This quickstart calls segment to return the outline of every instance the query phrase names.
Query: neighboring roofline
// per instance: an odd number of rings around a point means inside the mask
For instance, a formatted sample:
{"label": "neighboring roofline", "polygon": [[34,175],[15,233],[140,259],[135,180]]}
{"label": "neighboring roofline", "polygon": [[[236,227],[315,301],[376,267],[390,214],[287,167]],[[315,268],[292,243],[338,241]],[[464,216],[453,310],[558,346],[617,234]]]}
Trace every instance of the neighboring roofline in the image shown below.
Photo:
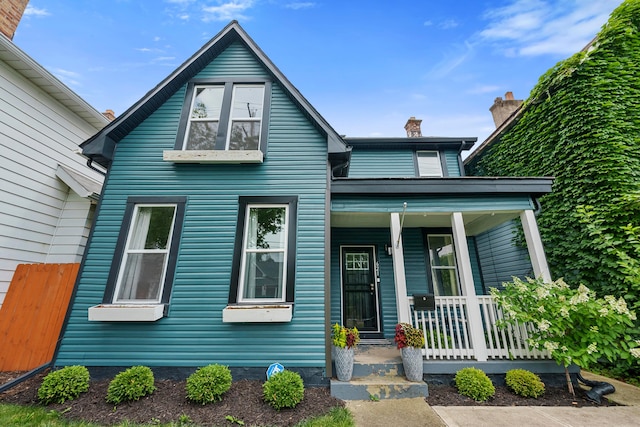
{"label": "neighboring roofline", "polygon": [[[0,33],[0,60],[4,62],[18,73],[31,82],[58,102],[63,105],[92,126],[97,130],[99,130],[109,123],[108,119],[48,71],[29,56],[4,35]],[[37,80],[42,78],[46,84]]]}
{"label": "neighboring roofline", "polygon": [[364,148],[378,148],[382,149],[395,148],[403,149],[410,148],[453,148],[461,150],[467,150],[471,148],[478,139],[475,137],[404,137],[400,138],[396,137],[372,138],[364,137],[347,137],[343,140],[350,146]]}
{"label": "neighboring roofline", "polygon": [[80,197],[87,198],[97,201],[102,189],[102,183],[101,183],[78,171],[60,164],[59,163],[56,172],[56,176],[60,179]]}
{"label": "neighboring roofline", "polygon": [[503,133],[515,125],[517,120],[524,111],[524,107],[529,104],[524,103],[519,106],[504,120],[502,124],[495,129],[482,143],[465,158],[463,163],[466,165],[470,163],[474,158],[480,155]]}
{"label": "neighboring roofline", "polygon": [[331,189],[331,195],[432,195],[452,194],[461,195],[503,195],[526,194],[538,197],[551,192],[554,178],[550,177],[450,177],[446,178],[336,178],[332,180]]}
{"label": "neighboring roofline", "polygon": [[[201,70],[198,63],[201,56],[211,51],[214,58],[219,54],[211,49],[218,44],[224,42],[227,37],[238,37],[252,52],[268,71],[283,87],[285,91],[307,114],[310,119],[327,135],[329,153],[348,152],[347,146],[338,134],[301,94],[240,26],[238,22],[234,20],[224,27],[221,31],[138,101],[102,130],[80,145],[83,149],[93,141],[100,140],[105,144],[115,144],[131,130],[149,116],[159,105],[173,95],[177,89],[171,90],[167,87],[174,82],[180,82],[180,87]],[[105,166],[105,160],[96,155],[98,162]],[[89,149],[87,155],[91,156],[95,155]],[[207,65],[202,63],[202,67]]]}

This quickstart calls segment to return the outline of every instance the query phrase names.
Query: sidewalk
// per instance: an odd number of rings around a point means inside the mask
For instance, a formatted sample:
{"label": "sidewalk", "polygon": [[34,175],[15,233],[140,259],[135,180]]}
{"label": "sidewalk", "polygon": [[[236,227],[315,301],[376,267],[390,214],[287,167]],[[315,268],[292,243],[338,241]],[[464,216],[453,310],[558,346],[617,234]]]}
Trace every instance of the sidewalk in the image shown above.
{"label": "sidewalk", "polygon": [[610,426],[623,427],[640,425],[640,389],[619,381],[582,371],[583,378],[595,381],[605,381],[614,385],[616,392],[605,397],[624,406],[610,407],[586,407],[582,408],[526,406],[500,407],[458,406],[429,406],[422,398],[406,399],[392,399],[375,402],[369,401],[346,401],[347,407],[353,414],[357,427],[386,427],[391,426],[402,427],[439,426],[460,427],[472,426],[511,427],[516,426],[547,427]]}

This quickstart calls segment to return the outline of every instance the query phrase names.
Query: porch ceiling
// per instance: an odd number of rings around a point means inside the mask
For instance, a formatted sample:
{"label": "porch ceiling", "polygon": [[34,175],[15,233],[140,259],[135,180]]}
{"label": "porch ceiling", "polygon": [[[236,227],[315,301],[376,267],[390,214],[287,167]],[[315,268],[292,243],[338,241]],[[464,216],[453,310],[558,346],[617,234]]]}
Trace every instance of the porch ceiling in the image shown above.
{"label": "porch ceiling", "polygon": [[[331,217],[331,226],[342,228],[390,228],[390,213],[386,212],[332,212]],[[462,212],[466,233],[468,235],[476,235],[493,228],[503,223],[513,219],[519,216],[520,211],[503,211],[499,212]],[[451,228],[451,213],[441,212],[443,213],[425,212],[420,213],[412,212],[407,212],[404,221],[404,228],[422,227],[427,228]]]}

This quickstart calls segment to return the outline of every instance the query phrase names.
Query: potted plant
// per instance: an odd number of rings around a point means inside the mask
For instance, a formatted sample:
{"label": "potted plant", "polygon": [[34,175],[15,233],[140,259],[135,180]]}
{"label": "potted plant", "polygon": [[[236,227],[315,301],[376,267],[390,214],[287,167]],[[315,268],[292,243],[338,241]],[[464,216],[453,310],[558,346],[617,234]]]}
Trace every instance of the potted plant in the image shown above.
{"label": "potted plant", "polygon": [[422,350],[425,344],[425,338],[422,330],[414,327],[408,323],[397,323],[395,330],[395,335],[394,339],[398,348],[401,352],[405,374],[408,380],[416,382],[423,380],[423,359]]}
{"label": "potted plant", "polygon": [[354,356],[354,349],[360,340],[358,331],[356,327],[350,328],[340,325],[337,323],[332,326],[332,353],[336,369],[336,375],[339,381],[350,381],[353,372]]}

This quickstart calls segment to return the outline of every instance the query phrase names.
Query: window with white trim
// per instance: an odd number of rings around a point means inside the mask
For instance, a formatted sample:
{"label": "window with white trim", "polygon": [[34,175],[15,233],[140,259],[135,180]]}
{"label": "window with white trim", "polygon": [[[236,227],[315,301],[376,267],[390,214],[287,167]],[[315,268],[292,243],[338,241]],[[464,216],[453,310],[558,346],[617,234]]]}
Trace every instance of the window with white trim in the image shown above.
{"label": "window with white trim", "polygon": [[443,177],[442,168],[440,157],[438,151],[417,151],[416,154],[418,170],[419,177]]}
{"label": "window with white trim", "polygon": [[295,269],[295,246],[297,197],[240,197],[238,231],[229,302],[241,304],[285,303],[293,301],[293,289]]}
{"label": "window with white trim", "polygon": [[427,234],[427,240],[431,277],[432,281],[433,291],[436,296],[460,296],[460,289],[458,279],[458,275],[453,238],[452,234]]}

